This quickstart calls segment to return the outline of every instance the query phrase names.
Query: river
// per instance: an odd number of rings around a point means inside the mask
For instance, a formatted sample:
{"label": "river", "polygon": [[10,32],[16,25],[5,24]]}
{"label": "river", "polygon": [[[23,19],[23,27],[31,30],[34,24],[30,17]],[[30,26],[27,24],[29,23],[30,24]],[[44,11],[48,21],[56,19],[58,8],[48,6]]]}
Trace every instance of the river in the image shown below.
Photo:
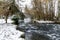
{"label": "river", "polygon": [[25,24],[23,21],[19,24],[18,28],[21,30],[22,29],[25,33],[25,39],[28,40],[60,40],[60,24],[47,24],[35,23],[29,23]]}
{"label": "river", "polygon": [[38,27],[38,29],[33,30],[35,29],[30,29],[26,31],[26,40],[60,40],[60,24],[40,24],[36,27]]}

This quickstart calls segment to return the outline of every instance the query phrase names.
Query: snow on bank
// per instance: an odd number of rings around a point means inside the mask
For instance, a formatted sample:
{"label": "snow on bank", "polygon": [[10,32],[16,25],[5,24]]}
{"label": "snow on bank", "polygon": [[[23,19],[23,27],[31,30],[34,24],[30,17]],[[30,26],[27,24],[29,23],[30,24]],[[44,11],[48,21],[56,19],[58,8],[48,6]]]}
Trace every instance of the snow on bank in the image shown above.
{"label": "snow on bank", "polygon": [[24,40],[24,39],[19,37],[23,34],[25,33],[17,30],[16,29],[16,25],[10,24],[0,24],[0,40]]}
{"label": "snow on bank", "polygon": [[24,23],[28,23],[31,22],[31,18],[25,18],[24,21]]}
{"label": "snow on bank", "polygon": [[54,23],[54,21],[47,21],[39,20],[41,21],[35,20],[33,20],[39,23]]}
{"label": "snow on bank", "polygon": [[[0,19],[0,24],[2,24],[6,22],[5,19]],[[7,23],[12,23],[13,21],[11,19],[7,19]]]}

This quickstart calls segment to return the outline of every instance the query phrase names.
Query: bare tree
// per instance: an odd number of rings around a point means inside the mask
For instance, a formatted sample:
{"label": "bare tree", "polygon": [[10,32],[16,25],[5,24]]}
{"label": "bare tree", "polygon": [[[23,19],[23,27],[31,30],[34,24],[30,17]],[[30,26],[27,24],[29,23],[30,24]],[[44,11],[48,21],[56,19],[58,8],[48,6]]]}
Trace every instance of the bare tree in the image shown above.
{"label": "bare tree", "polygon": [[19,11],[16,6],[15,6],[13,2],[12,3],[8,3],[8,5],[6,2],[4,3],[5,2],[1,3],[0,10],[0,14],[4,16],[5,16],[5,20],[7,24],[7,20],[10,14],[11,15],[12,15]]}

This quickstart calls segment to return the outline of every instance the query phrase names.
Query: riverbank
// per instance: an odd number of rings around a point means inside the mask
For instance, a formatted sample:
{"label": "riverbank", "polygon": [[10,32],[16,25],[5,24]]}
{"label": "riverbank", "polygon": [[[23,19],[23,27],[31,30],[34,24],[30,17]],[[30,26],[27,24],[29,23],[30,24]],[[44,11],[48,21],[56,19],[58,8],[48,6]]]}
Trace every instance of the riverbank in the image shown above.
{"label": "riverbank", "polygon": [[5,22],[4,24],[0,24],[0,40],[23,40],[25,39],[21,38],[21,35],[25,33],[18,30],[16,30],[16,25],[15,25],[8,23],[6,24]]}
{"label": "riverbank", "polygon": [[41,23],[52,24],[60,24],[60,21],[46,21],[40,20],[42,21],[36,20],[34,20],[34,22]]}
{"label": "riverbank", "polygon": [[0,19],[0,40],[26,40],[23,38],[21,38],[21,35],[25,33],[24,32],[17,30],[16,29],[17,26],[13,24],[10,23],[14,22],[10,19],[7,19],[7,23],[5,23],[5,19]]}

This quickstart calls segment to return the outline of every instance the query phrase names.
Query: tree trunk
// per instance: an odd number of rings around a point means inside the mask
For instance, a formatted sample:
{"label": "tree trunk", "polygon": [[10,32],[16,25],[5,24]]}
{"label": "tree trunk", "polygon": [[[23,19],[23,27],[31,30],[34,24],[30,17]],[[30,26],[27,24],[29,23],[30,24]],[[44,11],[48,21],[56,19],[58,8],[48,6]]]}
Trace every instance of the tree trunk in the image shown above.
{"label": "tree trunk", "polygon": [[7,21],[8,17],[6,15],[5,20],[7,24]]}

